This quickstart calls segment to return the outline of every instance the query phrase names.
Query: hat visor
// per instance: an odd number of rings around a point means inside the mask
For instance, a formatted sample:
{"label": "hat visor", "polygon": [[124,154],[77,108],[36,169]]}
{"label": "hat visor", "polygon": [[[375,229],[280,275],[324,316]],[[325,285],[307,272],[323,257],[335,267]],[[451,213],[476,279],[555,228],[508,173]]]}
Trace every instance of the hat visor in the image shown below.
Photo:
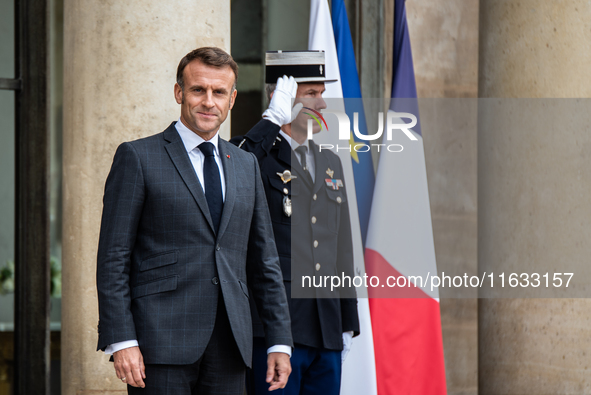
{"label": "hat visor", "polygon": [[327,83],[331,83],[339,81],[336,79],[328,79],[324,77],[298,77],[294,78],[297,83],[322,83],[320,82]]}

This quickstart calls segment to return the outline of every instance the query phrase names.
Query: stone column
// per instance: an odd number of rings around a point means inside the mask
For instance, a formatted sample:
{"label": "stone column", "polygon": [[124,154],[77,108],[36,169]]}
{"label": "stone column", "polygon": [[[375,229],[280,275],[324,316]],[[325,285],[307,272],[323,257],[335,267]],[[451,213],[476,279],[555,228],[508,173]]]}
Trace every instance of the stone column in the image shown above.
{"label": "stone column", "polygon": [[[589,202],[590,180],[588,176],[590,137],[587,124],[573,125],[578,119],[566,119],[568,131],[549,127],[549,120],[544,116],[525,120],[521,111],[504,112],[500,118],[490,104],[481,102],[478,141],[478,256],[481,268],[502,262],[513,270],[535,272],[537,268],[554,266],[557,273],[567,263],[581,262],[581,267],[588,264],[591,247],[589,241],[591,206]],[[485,98],[545,98],[590,97],[591,81],[588,76],[591,53],[591,7],[587,1],[519,0],[480,0],[479,95]],[[479,307],[479,394],[589,393],[591,386],[591,377],[589,373],[591,340],[589,336],[591,305],[587,299],[480,299]],[[527,126],[519,129],[504,127],[519,122]]]}
{"label": "stone column", "polygon": [[[64,65],[63,200],[63,294],[62,317],[62,390],[65,395],[125,393],[125,387],[115,375],[113,367],[104,353],[96,351],[98,311],[95,281],[97,247],[104,185],[116,147],[121,143],[160,132],[179,117],[180,110],[174,99],[173,90],[178,62],[187,52],[200,46],[214,45],[230,51],[230,0],[181,0],[173,2],[154,0],[104,1],[64,0]],[[222,136],[229,137],[229,119],[223,127]]]}

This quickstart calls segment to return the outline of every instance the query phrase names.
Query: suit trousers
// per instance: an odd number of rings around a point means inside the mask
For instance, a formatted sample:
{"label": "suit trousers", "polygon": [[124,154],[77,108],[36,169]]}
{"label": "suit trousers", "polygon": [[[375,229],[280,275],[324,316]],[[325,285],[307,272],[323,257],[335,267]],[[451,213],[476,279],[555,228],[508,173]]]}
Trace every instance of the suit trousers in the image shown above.
{"label": "suit trousers", "polygon": [[150,364],[146,365],[146,371],[145,388],[137,388],[128,385],[128,394],[133,395],[242,395],[244,391],[245,374],[246,368],[232,332],[221,292],[219,292],[218,304],[214,329],[205,352],[198,361],[190,365],[166,365]]}
{"label": "suit trousers", "polygon": [[[299,344],[295,344],[291,358],[292,371],[285,388],[273,391],[273,395],[339,395],[341,382],[341,351],[337,351],[311,347]],[[249,395],[268,395],[269,384],[265,382],[267,365],[267,359],[266,346],[263,338],[256,337],[254,341],[253,356],[253,369],[249,369],[247,375],[247,391]]]}

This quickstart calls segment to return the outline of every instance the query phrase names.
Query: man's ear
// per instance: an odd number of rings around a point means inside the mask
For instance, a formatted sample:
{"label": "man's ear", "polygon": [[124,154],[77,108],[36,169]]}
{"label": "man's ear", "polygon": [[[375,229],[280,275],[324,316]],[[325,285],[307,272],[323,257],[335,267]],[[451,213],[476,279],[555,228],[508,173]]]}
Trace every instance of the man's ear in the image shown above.
{"label": "man's ear", "polygon": [[175,83],[174,87],[174,91],[175,99],[178,104],[182,104],[183,98],[183,93],[181,88],[179,84],[177,83]]}
{"label": "man's ear", "polygon": [[237,91],[235,88],[233,92],[232,92],[229,104],[229,109],[231,110],[233,107],[235,103],[235,100],[237,95]]}

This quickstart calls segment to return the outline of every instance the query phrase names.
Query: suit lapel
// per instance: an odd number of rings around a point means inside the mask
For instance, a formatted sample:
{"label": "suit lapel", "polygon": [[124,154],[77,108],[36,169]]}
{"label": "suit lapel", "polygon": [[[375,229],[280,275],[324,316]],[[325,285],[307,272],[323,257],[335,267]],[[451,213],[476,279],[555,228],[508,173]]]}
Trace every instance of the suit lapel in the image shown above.
{"label": "suit lapel", "polygon": [[202,185],[201,185],[181,139],[173,123],[164,131],[164,139],[170,143],[164,146],[181,177],[197,203],[204,215],[211,229],[214,230],[213,224]]}
{"label": "suit lapel", "polygon": [[313,190],[316,194],[325,183],[325,179],[327,175],[325,172],[328,168],[328,162],[325,156],[320,154],[318,147],[313,141],[309,141],[310,148],[314,155],[315,161],[315,181]]}
{"label": "suit lapel", "polygon": [[236,191],[236,180],[234,164],[235,159],[228,155],[228,148],[226,145],[230,143],[220,138],[218,140],[218,147],[220,156],[224,171],[225,187],[225,199],[219,228],[218,237],[224,233],[229,223],[232,213],[235,201]]}

